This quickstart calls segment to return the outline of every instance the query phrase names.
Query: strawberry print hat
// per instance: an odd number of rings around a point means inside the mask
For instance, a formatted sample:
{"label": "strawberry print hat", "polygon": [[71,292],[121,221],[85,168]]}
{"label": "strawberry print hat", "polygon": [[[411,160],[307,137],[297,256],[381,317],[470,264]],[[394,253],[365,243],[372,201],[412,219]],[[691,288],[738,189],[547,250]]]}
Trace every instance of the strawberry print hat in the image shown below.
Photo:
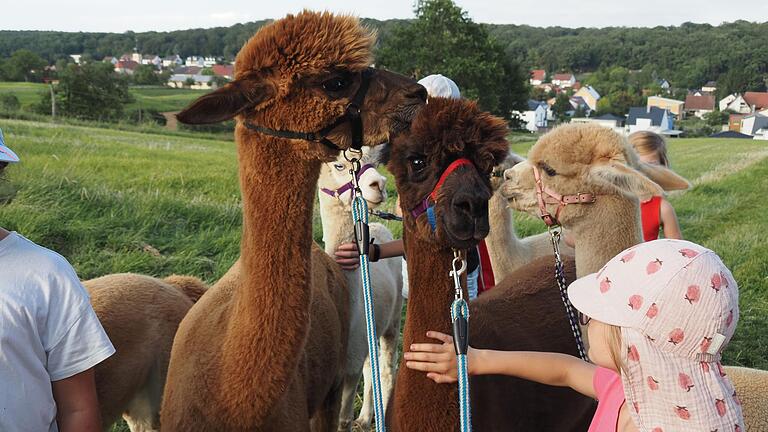
{"label": "strawberry print hat", "polygon": [[624,251],[612,259],[597,273],[580,278],[569,286],[568,293],[572,304],[581,312],[595,319],[621,328],[624,367],[621,374],[627,405],[635,423],[640,431],[660,432],[707,431],[731,432],[745,430],[739,400],[720,363],[721,353],[732,337],[738,320],[738,287],[730,271],[713,251],[687,241],[663,239],[639,244]]}

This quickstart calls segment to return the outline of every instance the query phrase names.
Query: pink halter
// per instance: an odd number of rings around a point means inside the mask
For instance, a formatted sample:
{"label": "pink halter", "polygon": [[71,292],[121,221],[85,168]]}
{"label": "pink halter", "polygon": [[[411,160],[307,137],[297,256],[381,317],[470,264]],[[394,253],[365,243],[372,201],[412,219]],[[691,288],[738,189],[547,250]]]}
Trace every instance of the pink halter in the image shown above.
{"label": "pink halter", "polygon": [[[562,195],[543,185],[539,171],[537,167],[532,165],[536,186],[536,193],[541,217],[547,226],[551,227],[560,225],[559,219],[559,214],[564,207],[569,204],[587,204],[596,202],[596,195],[591,193],[580,193],[573,195]],[[548,204],[559,204],[557,208],[554,217],[549,213],[546,206]],[[545,198],[544,194],[548,195]]]}

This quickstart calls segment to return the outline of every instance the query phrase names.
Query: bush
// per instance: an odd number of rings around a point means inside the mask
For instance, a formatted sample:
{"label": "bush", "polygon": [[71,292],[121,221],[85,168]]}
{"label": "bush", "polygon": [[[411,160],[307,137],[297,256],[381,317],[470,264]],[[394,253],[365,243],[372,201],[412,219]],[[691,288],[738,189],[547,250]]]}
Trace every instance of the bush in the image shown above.
{"label": "bush", "polygon": [[21,106],[20,102],[18,98],[15,94],[11,93],[0,94],[0,108],[7,111],[18,111]]}
{"label": "bush", "polygon": [[140,109],[136,108],[130,110],[125,113],[124,118],[126,121],[132,124],[145,124],[150,123],[162,126],[166,126],[166,118],[158,110],[149,108],[150,109]]}

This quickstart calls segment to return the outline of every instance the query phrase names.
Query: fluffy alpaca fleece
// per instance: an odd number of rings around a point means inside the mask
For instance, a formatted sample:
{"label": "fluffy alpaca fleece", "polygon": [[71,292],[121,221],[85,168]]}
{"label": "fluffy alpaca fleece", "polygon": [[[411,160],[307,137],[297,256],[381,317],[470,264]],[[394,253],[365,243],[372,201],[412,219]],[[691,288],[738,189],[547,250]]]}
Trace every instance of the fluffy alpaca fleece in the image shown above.
{"label": "fluffy alpaca fleece", "polygon": [[[542,182],[559,193],[570,194],[587,191],[598,194],[597,201],[592,204],[567,206],[561,213],[560,220],[564,227],[573,233],[576,240],[576,264],[578,277],[597,272],[608,260],[628,247],[642,242],[638,196],[644,200],[665,190],[687,189],[688,184],[686,180],[664,167],[641,163],[632,148],[623,137],[608,129],[591,125],[568,125],[559,127],[544,136],[531,148],[527,162],[519,164],[506,172],[502,192],[516,209],[538,215],[531,165],[553,169],[555,174],[551,176],[542,173]],[[765,399],[762,391],[754,392],[753,382],[764,382],[767,372],[752,369],[727,367],[742,403],[745,421],[749,425],[758,425],[765,420]]]}
{"label": "fluffy alpaca fleece", "polygon": [[[448,273],[453,256],[451,247],[463,248],[472,245],[458,239],[456,224],[467,221],[462,215],[468,204],[453,205],[467,195],[477,198],[470,204],[481,217],[474,219],[475,231],[469,234],[476,238],[488,233],[487,211],[482,207],[492,195],[488,175],[507,154],[506,126],[503,121],[480,111],[473,102],[431,99],[414,120],[410,130],[392,141],[388,166],[395,176],[403,210],[405,248],[408,259],[410,294],[404,334],[404,346],[427,341],[426,330],[434,330],[451,333],[449,311],[453,298],[453,285]],[[550,300],[558,295],[552,277],[552,260],[537,265],[535,271],[518,278],[507,278],[508,285],[498,287],[471,303],[470,340],[473,345],[491,348],[508,346],[576,353],[567,323],[556,319],[562,315],[562,307]],[[483,431],[586,430],[594,402],[571,391],[538,387],[521,381],[487,377],[491,385],[481,389],[475,378],[471,384],[474,429]],[[436,384],[420,372],[400,367],[392,401],[387,416],[390,429],[396,431],[451,431],[459,428],[456,385]],[[448,176],[439,193],[435,210],[438,228],[434,234],[423,215],[416,219],[408,212],[431,191],[444,169],[459,157],[469,158],[477,169],[461,168]],[[545,308],[528,307],[529,297],[546,296],[535,304]],[[420,170],[412,159],[421,155],[427,167]],[[497,301],[480,301],[493,296]],[[529,322],[524,318],[535,315]]]}
{"label": "fluffy alpaca fleece", "polygon": [[[348,430],[352,426],[368,430],[373,418],[373,399],[370,364],[368,353],[367,337],[360,269],[344,272],[349,288],[350,312],[350,330],[347,350],[346,371],[341,405],[339,430]],[[376,327],[380,345],[379,359],[381,375],[381,391],[386,405],[393,387],[397,358],[397,342],[399,338],[402,302],[401,258],[392,258],[370,263],[370,270]],[[352,192],[348,191],[335,198],[320,191],[319,196],[325,251],[332,256],[339,244],[354,242],[354,226],[351,216]],[[317,187],[335,191],[350,180],[349,171],[353,165],[343,156],[339,156],[336,161],[323,164]],[[369,208],[375,208],[386,199],[385,178],[373,167],[365,171],[358,181]],[[393,240],[392,233],[382,224],[373,222],[369,224],[371,237],[377,243],[385,243]],[[358,418],[353,424],[354,402],[361,373],[364,377],[363,405]],[[361,159],[361,165],[369,163],[373,165],[377,163],[377,152],[365,151]]]}
{"label": "fluffy alpaca fleece", "polygon": [[724,366],[725,372],[732,381],[736,390],[741,403],[746,429],[747,432],[768,431],[768,371],[734,366]]}
{"label": "fluffy alpaca fleece", "polygon": [[107,430],[122,414],[132,432],[154,431],[159,430],[160,405],[174,336],[180,322],[192,305],[206,290],[205,284],[197,278],[175,275],[162,280],[152,277],[134,274],[114,274],[82,282],[90,294],[92,305],[102,325],[116,349],[116,353],[95,367],[96,384],[103,429]]}
{"label": "fluffy alpaca fleece", "polygon": [[[267,25],[246,43],[236,58],[235,81],[198,99],[177,116],[185,123],[210,123],[237,117],[236,137],[243,208],[243,229],[240,258],[230,271],[194,306],[181,325],[174,342],[161,416],[162,429],[170,431],[276,431],[337,430],[349,317],[347,285],[337,266],[312,240],[312,210],[321,163],[333,160],[338,153],[316,142],[278,138],[249,129],[246,123],[281,130],[316,132],[336,121],[362,83],[362,71],[370,64],[373,35],[352,17],[304,11]],[[361,109],[365,145],[386,141],[394,122],[423,103],[424,90],[410,80],[387,71],[372,71],[369,89]],[[350,145],[350,125],[347,121],[330,133],[329,138],[343,149]]]}
{"label": "fluffy alpaca fleece", "polygon": [[[501,173],[525,159],[511,152],[504,162],[495,167],[491,183],[494,193],[489,202],[489,215],[490,231],[485,240],[487,245],[495,280],[500,281],[519,268],[539,257],[553,255],[553,250],[549,233],[546,232],[522,238],[517,237],[514,224],[514,212],[509,208],[507,199],[503,197],[498,189],[503,182]],[[573,256],[575,252],[573,248],[569,246],[561,239],[559,246],[562,256]]]}

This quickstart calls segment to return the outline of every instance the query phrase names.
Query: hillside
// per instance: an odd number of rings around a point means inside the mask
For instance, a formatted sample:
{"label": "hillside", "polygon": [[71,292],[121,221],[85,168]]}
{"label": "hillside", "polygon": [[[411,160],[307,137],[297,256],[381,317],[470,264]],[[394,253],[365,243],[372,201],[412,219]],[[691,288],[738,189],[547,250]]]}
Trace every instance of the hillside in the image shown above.
{"label": "hillside", "polygon": [[[487,25],[489,32],[506,47],[507,54],[526,68],[541,67],[551,71],[587,72],[610,66],[621,66],[633,70],[647,68],[681,88],[696,88],[710,80],[717,80],[734,90],[740,86],[755,90],[763,90],[768,76],[768,59],[764,47],[768,46],[768,23],[737,22],[718,25],[686,23],[679,26],[644,28],[613,27],[593,28],[534,27],[522,25]],[[123,54],[137,48],[139,52],[164,56],[172,54],[218,56],[231,60],[246,40],[269,20],[232,25],[234,26],[166,32],[78,33],[34,31],[0,31],[0,59],[20,49],[29,49],[51,62],[72,54],[88,54],[97,59]],[[378,30],[379,45],[387,43],[388,37],[396,27],[409,25],[409,20],[381,20],[363,19],[366,24]]]}

